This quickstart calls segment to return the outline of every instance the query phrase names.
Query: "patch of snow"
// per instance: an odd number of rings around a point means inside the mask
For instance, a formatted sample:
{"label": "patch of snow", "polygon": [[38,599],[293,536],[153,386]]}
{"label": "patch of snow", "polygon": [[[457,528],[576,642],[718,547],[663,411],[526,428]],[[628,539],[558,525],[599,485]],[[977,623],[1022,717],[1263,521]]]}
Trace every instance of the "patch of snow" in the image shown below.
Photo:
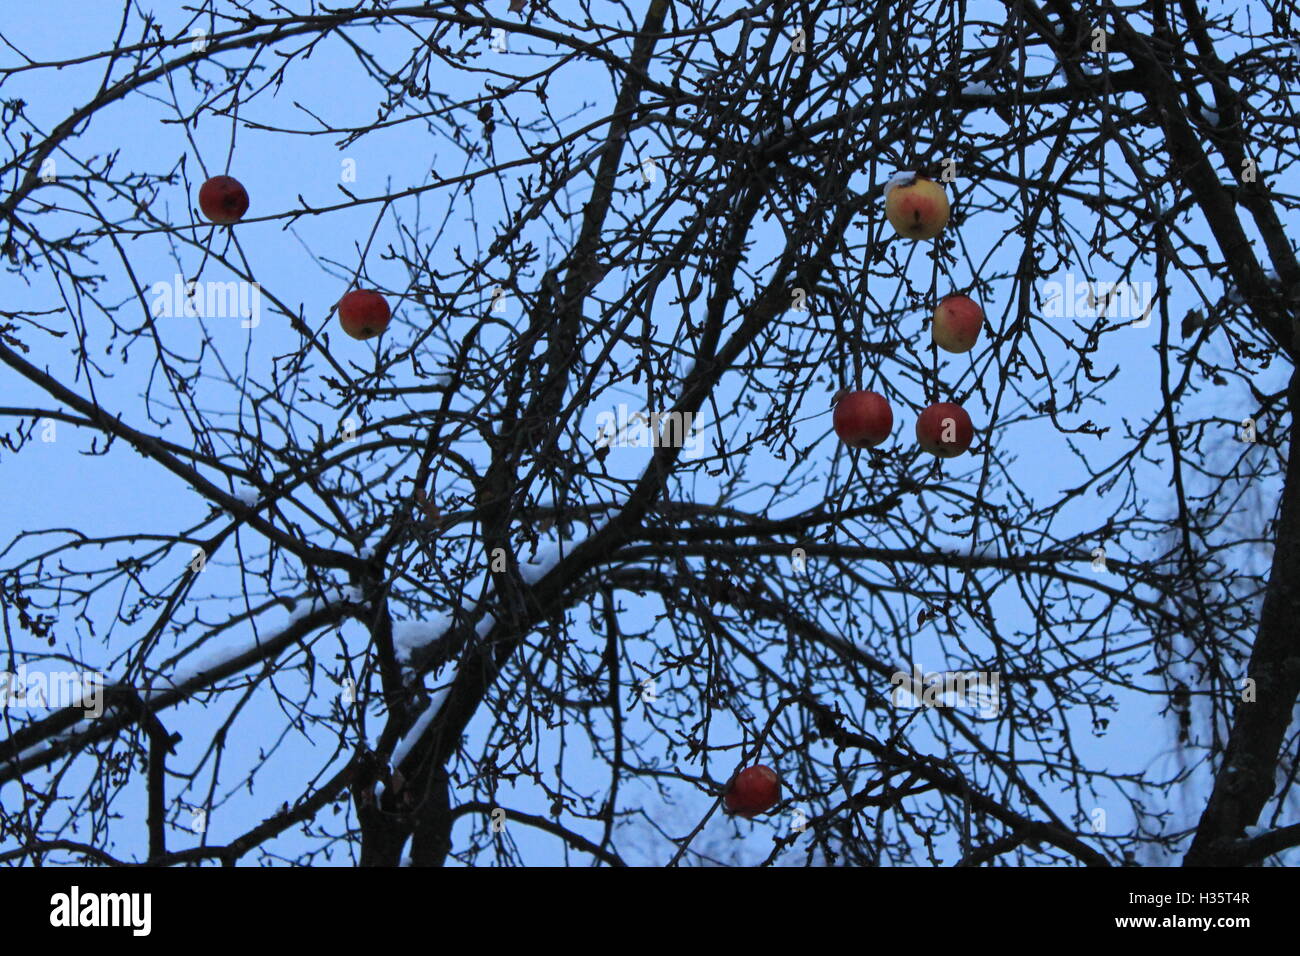
{"label": "patch of snow", "polygon": [[536,554],[520,565],[520,575],[527,584],[534,584],[548,573],[569,554],[587,539],[601,531],[609,521],[610,513],[606,512],[589,527],[583,527],[570,537],[540,546]]}
{"label": "patch of snow", "polygon": [[249,643],[242,643],[237,645],[210,652],[200,657],[196,661],[189,663],[175,671],[169,679],[176,685],[182,685],[188,681],[202,674],[213,670],[225,664],[234,658],[252,649],[257,645]]}
{"label": "patch of snow", "polygon": [[[408,662],[416,650],[428,646],[442,637],[453,625],[452,618],[448,615],[441,615],[426,621],[394,621],[393,626],[393,639],[396,655],[399,662]],[[496,617],[488,611],[476,625],[476,634],[481,637],[486,636],[496,623]],[[466,613],[472,613],[474,608],[467,608]]]}
{"label": "patch of snow", "polygon": [[987,83],[980,82],[965,85],[962,89],[962,95],[995,95],[995,91]]}
{"label": "patch of snow", "polygon": [[20,762],[29,757],[48,750],[52,746],[57,743],[74,737],[90,729],[95,723],[94,719],[86,718],[81,720],[66,730],[42,741],[20,752],[15,759]]}
{"label": "patch of snow", "polygon": [[289,616],[289,623],[294,623],[319,610],[326,606],[326,603],[318,597],[314,597],[309,601],[301,601],[297,602],[294,609]]}
{"label": "patch of snow", "polygon": [[[182,662],[181,666],[170,675],[159,675],[159,679],[167,685],[143,694],[144,699],[152,699],[162,694],[168,687],[175,688],[207,672],[211,671],[248,652],[266,643],[276,635],[260,641],[253,638],[223,646],[191,661]],[[286,626],[299,620],[311,613],[327,606],[327,602],[318,597],[314,597],[309,601],[297,601],[294,610],[290,613]],[[282,627],[275,634],[282,632]]]}
{"label": "patch of snow", "polygon": [[[450,680],[434,693],[429,703],[410,730],[396,745],[389,762],[390,766],[396,770],[435,718],[448,697],[455,675],[453,674]],[[384,791],[384,784],[381,780],[375,787],[376,800]]]}
{"label": "patch of snow", "polygon": [[917,173],[910,171],[904,171],[898,173],[887,182],[884,188],[883,194],[886,195],[895,187],[909,183],[917,177]]}
{"label": "patch of snow", "polygon": [[528,584],[534,584],[548,573],[587,538],[587,533],[585,528],[582,533],[567,539],[540,546],[536,554],[520,564],[520,576]]}
{"label": "patch of snow", "polygon": [[184,662],[170,675],[159,675],[159,679],[170,686],[156,688],[147,694],[143,695],[144,699],[152,699],[164,693],[167,689],[179,687],[191,680],[217,668],[258,646],[254,641],[242,641],[209,652],[192,661]]}
{"label": "patch of snow", "polygon": [[233,496],[243,504],[248,507],[255,507],[259,498],[259,493],[257,489],[243,482],[236,482],[233,491]]}
{"label": "patch of snow", "polygon": [[[396,746],[389,762],[392,767],[398,767],[418,740],[432,722],[445,700],[450,688],[450,683],[445,688],[441,689],[421,714],[412,727]],[[376,789],[377,797],[382,791],[382,782]]]}
{"label": "patch of snow", "polygon": [[425,621],[394,621],[392,634],[395,649],[400,660],[408,660],[413,651],[434,642],[451,627],[451,618],[445,615],[436,619]]}

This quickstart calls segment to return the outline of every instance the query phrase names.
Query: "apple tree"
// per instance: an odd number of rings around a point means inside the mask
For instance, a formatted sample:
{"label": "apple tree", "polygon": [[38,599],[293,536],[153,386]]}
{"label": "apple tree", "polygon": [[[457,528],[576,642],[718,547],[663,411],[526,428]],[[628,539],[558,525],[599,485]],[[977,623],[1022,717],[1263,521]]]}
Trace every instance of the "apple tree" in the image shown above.
{"label": "apple tree", "polygon": [[[1087,865],[1276,863],[1295,847],[1300,683],[1300,463],[1292,443],[1300,286],[1293,191],[1300,54],[1294,4],[979,2],[455,0],[435,3],[210,1],[80,6],[75,29],[49,29],[64,3],[31,4],[0,30],[2,442],[0,860],[10,863],[588,864]],[[842,442],[831,427],[836,399],[869,389],[892,409],[888,438],[864,448]],[[937,403],[960,406],[973,424],[969,450],[946,458],[921,448],[917,418]],[[938,187],[948,219],[910,235],[886,215],[887,195],[920,181]],[[953,293],[980,304],[983,326],[968,352],[935,347],[934,308]],[[773,769],[780,793],[727,798],[738,770]],[[337,303],[357,289],[383,297],[372,318],[340,321]],[[246,189],[213,212],[197,202],[203,184],[224,175]]]}

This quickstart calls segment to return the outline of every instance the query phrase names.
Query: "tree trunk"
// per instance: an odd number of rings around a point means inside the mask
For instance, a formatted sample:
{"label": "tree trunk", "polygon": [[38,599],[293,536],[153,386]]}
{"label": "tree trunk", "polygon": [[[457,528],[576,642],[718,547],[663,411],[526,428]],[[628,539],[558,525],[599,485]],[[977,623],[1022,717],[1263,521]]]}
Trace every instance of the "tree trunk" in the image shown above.
{"label": "tree trunk", "polygon": [[[1255,701],[1238,701],[1224,760],[1216,775],[1213,790],[1184,863],[1189,866],[1214,866],[1229,862],[1224,843],[1240,838],[1245,827],[1254,825],[1273,792],[1279,753],[1300,692],[1300,475],[1300,449],[1292,433],[1271,570],[1247,675],[1255,681]],[[1292,373],[1288,399],[1292,415],[1300,405],[1300,373]]]}

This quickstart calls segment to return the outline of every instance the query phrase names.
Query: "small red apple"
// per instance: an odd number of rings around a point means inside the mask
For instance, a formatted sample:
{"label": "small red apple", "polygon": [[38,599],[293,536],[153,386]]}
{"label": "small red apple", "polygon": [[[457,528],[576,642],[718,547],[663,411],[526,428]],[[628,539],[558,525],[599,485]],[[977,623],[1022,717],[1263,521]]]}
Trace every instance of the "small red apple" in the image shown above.
{"label": "small red apple", "polygon": [[338,303],[338,314],[341,325],[346,333],[355,339],[367,339],[378,335],[385,331],[391,318],[390,308],[383,296],[374,290],[358,290],[347,292]]}
{"label": "small red apple", "polygon": [[845,395],[836,403],[833,415],[833,426],[836,433],[846,444],[858,448],[868,448],[879,444],[887,438],[892,430],[893,416],[889,403],[883,396],[873,391],[853,391]]}
{"label": "small red apple", "polygon": [[932,329],[932,339],[938,347],[953,353],[965,353],[974,347],[982,327],[984,315],[980,306],[969,297],[959,294],[950,294],[941,300],[934,311]]}
{"label": "small red apple", "polygon": [[764,765],[757,765],[745,769],[736,774],[728,784],[724,794],[724,805],[728,813],[737,814],[749,819],[772,808],[779,800],[781,788],[780,778],[772,769]]}
{"label": "small red apple", "polygon": [[949,216],[949,204],[942,186],[928,178],[918,175],[907,177],[897,178],[886,186],[885,197],[886,217],[899,235],[911,239],[931,239],[938,235],[947,224]]}
{"label": "small red apple", "polygon": [[249,207],[249,196],[242,184],[231,176],[219,175],[207,180],[200,188],[198,198],[200,209],[209,220],[218,224],[232,224],[242,219]]}
{"label": "small red apple", "polygon": [[931,405],[919,415],[916,425],[916,434],[922,450],[941,457],[950,458],[963,454],[969,447],[973,439],[973,425],[969,416],[959,405],[944,402]]}

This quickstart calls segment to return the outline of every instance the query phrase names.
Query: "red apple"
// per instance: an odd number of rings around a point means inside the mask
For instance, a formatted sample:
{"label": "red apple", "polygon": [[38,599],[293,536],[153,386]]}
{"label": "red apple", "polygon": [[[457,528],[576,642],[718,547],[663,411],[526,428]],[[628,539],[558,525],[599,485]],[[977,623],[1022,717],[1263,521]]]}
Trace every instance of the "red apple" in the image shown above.
{"label": "red apple", "polygon": [[242,184],[231,176],[219,175],[207,180],[200,188],[198,198],[200,209],[209,220],[218,224],[232,224],[242,219],[249,207],[249,196]]}
{"label": "red apple", "polygon": [[944,402],[934,404],[925,409],[917,419],[916,428],[917,439],[923,450],[940,457],[951,458],[963,454],[969,447],[973,439],[973,427],[970,417],[959,405]]}
{"label": "red apple", "polygon": [[892,430],[893,416],[889,403],[882,395],[872,391],[853,391],[845,395],[836,403],[833,415],[833,426],[836,433],[846,444],[858,448],[868,448],[879,444],[887,438]]}
{"label": "red apple", "polygon": [[934,311],[932,329],[932,339],[938,347],[953,353],[964,353],[974,347],[983,323],[984,315],[979,305],[970,298],[961,294],[950,294],[941,300]]}
{"label": "red apple", "polygon": [[370,290],[352,290],[344,295],[338,304],[338,312],[340,323],[347,334],[356,339],[366,339],[381,334],[388,326],[391,316],[390,309],[385,299],[380,293]]}
{"label": "red apple", "polygon": [[736,774],[728,784],[724,794],[724,805],[728,813],[737,814],[749,819],[772,808],[779,800],[781,787],[780,778],[772,769],[764,765],[757,765],[745,769]]}
{"label": "red apple", "polygon": [[947,224],[949,216],[949,204],[942,186],[928,178],[919,175],[897,178],[888,185],[885,192],[885,205],[886,217],[899,235],[911,239],[931,239],[938,235]]}

